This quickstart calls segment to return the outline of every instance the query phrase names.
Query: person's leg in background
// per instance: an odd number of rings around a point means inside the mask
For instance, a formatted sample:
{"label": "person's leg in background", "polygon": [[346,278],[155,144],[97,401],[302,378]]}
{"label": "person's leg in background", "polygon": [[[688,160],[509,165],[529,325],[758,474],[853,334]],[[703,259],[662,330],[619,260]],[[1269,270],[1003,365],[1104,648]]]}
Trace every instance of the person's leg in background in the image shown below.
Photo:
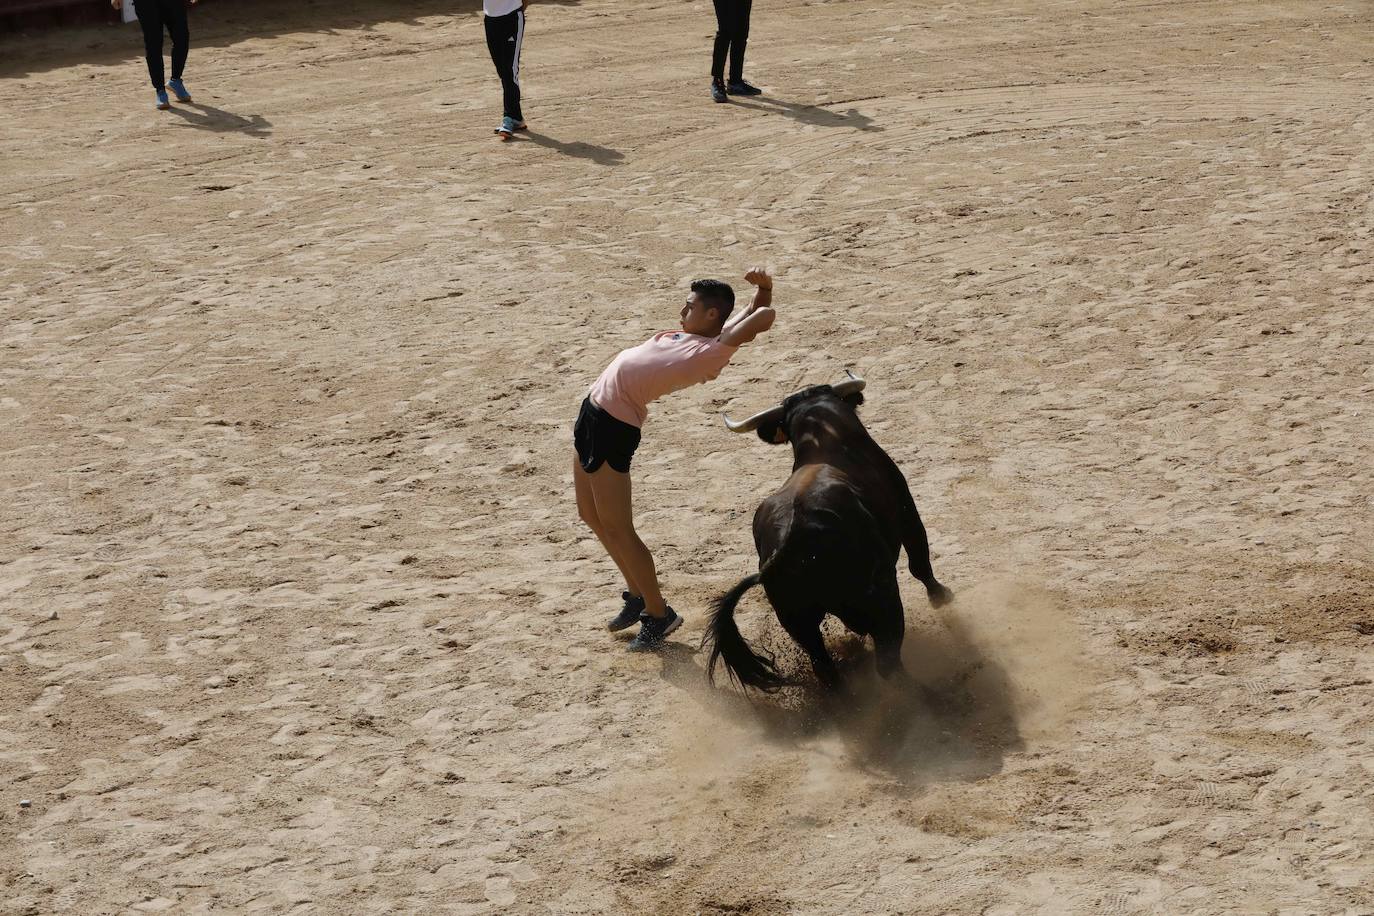
{"label": "person's leg in background", "polygon": [[730,43],[730,74],[726,92],[736,95],[758,95],[761,91],[746,82],[743,77],[744,61],[750,27],[752,0],[736,0],[734,27],[733,36]]}
{"label": "person's leg in background", "polygon": [[165,72],[162,54],[164,24],[162,18],[159,0],[135,0],[135,10],[144,38],[146,61],[151,82],[158,94],[159,108],[169,107],[166,97]]}
{"label": "person's leg in background", "polygon": [[505,16],[484,17],[484,22],[489,53],[503,85],[503,122],[497,133],[507,133],[524,127],[519,80],[520,56],[524,30],[524,11],[518,10]]}
{"label": "person's leg in background", "polygon": [[182,103],[192,101],[182,79],[189,52],[190,35],[187,11],[183,0],[166,0],[164,15],[167,29],[172,41],[172,77],[168,85]]}
{"label": "person's leg in background", "polygon": [[714,41],[711,72],[711,97],[716,102],[727,102],[724,77],[726,60],[734,35],[736,16],[735,10],[740,0],[713,0],[717,23],[717,30]]}

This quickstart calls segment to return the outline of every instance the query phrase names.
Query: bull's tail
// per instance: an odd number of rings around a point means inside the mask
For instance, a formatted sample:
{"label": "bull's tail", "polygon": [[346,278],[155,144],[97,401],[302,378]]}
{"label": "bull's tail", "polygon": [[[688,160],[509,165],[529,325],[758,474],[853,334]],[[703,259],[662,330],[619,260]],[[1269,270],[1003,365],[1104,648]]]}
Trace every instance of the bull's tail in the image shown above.
{"label": "bull's tail", "polygon": [[714,610],[709,627],[703,639],[703,646],[711,646],[707,669],[709,678],[713,684],[716,663],[723,660],[727,671],[734,680],[745,687],[753,687],[766,692],[776,691],[787,682],[778,674],[772,657],[755,653],[739,632],[733,616],[737,604],[747,591],[761,582],[761,574],[755,574],[745,578],[715,602]]}

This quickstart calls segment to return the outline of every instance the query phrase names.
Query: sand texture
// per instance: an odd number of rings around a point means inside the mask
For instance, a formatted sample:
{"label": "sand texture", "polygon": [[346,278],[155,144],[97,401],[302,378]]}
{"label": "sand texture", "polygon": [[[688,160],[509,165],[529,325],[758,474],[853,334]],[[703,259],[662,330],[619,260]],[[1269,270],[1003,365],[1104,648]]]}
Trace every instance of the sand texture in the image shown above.
{"label": "sand texture", "polygon": [[[135,28],[85,28],[0,41],[0,913],[891,914],[1374,914],[1374,331],[1374,27],[1367,2],[756,0],[749,72],[767,96],[713,106],[705,77],[714,16],[702,0],[592,0],[532,5],[523,65],[529,137],[498,143],[499,95],[473,2],[243,2],[198,7],[188,81],[198,104],[155,113]],[[805,684],[752,703],[724,684],[708,688],[698,645],[710,600],[756,568],[749,515],[789,473],[790,450],[724,431],[718,413],[747,414],[849,366],[869,378],[863,419],[908,475],[954,604],[936,613],[904,572],[908,667],[943,700],[932,707],[876,680],[866,650],[832,631],[862,702],[832,715]],[[755,262],[775,269],[779,325],[713,382],[656,403],[634,466],[639,525],[686,626],[660,656],[632,657],[603,629],[621,585],[572,506],[570,427],[585,388],[616,351],[673,324],[690,278],[739,278]],[[757,591],[739,609],[743,631],[805,676]]]}

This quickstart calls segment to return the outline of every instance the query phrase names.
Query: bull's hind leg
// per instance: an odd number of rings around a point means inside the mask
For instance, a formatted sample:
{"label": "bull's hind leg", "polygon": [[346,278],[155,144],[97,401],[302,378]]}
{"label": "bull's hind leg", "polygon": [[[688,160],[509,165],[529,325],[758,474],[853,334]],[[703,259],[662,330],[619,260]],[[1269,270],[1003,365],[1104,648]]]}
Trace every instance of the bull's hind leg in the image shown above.
{"label": "bull's hind leg", "polygon": [[927,535],[913,502],[910,508],[903,535],[903,545],[907,554],[909,570],[914,577],[924,585],[932,606],[939,608],[953,600],[953,593],[936,579],[930,559]]}
{"label": "bull's hind leg", "polygon": [[825,612],[812,610],[799,614],[779,614],[779,620],[785,630],[792,638],[808,655],[818,679],[825,688],[832,692],[844,692],[844,683],[839,671],[825,646],[820,624]]}
{"label": "bull's hind leg", "polygon": [[869,609],[871,624],[870,629],[875,649],[875,666],[879,675],[885,679],[891,679],[894,675],[909,680],[901,659],[901,649],[905,633],[904,610],[895,576],[889,581],[871,594]]}
{"label": "bull's hind leg", "polygon": [[907,548],[910,572],[925,586],[930,603],[937,608],[941,607],[950,602],[954,596],[952,591],[938,581],[935,577],[922,531],[921,545],[917,553],[909,544]]}

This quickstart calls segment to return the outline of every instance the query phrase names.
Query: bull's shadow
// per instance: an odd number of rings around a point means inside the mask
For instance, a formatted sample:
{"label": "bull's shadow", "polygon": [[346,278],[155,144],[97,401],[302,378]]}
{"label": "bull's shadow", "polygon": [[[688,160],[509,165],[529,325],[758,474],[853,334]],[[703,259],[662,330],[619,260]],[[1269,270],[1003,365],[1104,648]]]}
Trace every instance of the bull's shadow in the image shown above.
{"label": "bull's shadow", "polygon": [[1005,756],[1025,748],[1018,722],[1015,688],[1006,672],[957,620],[958,602],[951,613],[936,621],[922,621],[907,630],[902,659],[914,682],[882,681],[874,672],[871,647],[846,632],[832,617],[826,620],[827,644],[845,676],[849,697],[828,696],[815,680],[808,660],[772,619],[753,645],[774,655],[779,667],[795,684],[770,695],[752,691],[743,693],[720,677],[712,689],[703,672],[704,655],[678,643],[663,649],[663,677],[718,714],[759,728],[766,739],[794,746],[828,733],[839,735],[855,765],[908,785],[980,780],[1002,771]]}

